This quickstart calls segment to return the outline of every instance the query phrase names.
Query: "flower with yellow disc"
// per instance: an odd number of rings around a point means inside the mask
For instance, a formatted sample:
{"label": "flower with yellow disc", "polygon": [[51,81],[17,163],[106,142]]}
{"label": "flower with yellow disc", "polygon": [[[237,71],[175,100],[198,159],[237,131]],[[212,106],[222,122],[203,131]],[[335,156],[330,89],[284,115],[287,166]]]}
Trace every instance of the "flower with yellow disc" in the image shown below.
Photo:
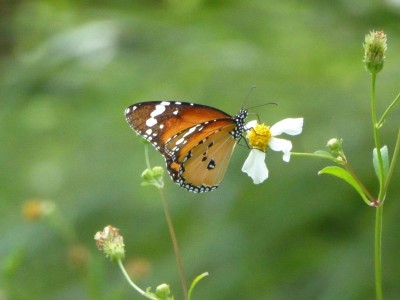
{"label": "flower with yellow disc", "polygon": [[249,140],[248,145],[252,148],[242,168],[242,171],[248,174],[253,180],[254,184],[260,184],[268,178],[268,170],[265,161],[265,152],[267,148],[269,148],[275,151],[283,151],[283,160],[288,163],[290,159],[290,152],[292,148],[292,143],[288,140],[275,137],[284,133],[291,135],[297,135],[302,132],[303,122],[303,118],[288,118],[278,122],[270,127],[263,124],[258,124],[256,120],[249,122],[246,126],[248,129],[248,133],[246,137]]}

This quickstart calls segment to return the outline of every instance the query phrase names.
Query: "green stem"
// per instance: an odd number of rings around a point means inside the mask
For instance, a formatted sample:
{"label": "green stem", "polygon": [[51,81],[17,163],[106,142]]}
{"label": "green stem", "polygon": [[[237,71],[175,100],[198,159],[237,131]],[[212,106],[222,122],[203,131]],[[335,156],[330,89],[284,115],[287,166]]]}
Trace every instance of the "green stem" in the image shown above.
{"label": "green stem", "polygon": [[396,142],[395,149],[394,148],[393,156],[388,172],[384,188],[384,198],[382,199],[382,203],[384,202],[389,185],[394,171],[395,166],[397,162],[398,157],[400,152],[400,129],[399,129]]}
{"label": "green stem", "polygon": [[332,156],[328,155],[319,154],[315,153],[311,153],[293,152],[289,152],[294,156],[305,157],[309,157],[318,158],[327,159],[339,164],[343,165],[343,161],[336,158]]}
{"label": "green stem", "polygon": [[379,121],[377,125],[377,128],[380,128],[383,124],[385,120],[388,113],[390,112],[400,99],[400,92],[393,101],[386,110]]}
{"label": "green stem", "polygon": [[353,170],[349,165],[347,162],[344,165],[345,168],[348,172],[354,179],[361,188],[366,196],[367,196],[370,202],[366,204],[371,204],[375,199],[369,191],[358,177]]}
{"label": "green stem", "polygon": [[376,208],[375,232],[375,279],[376,299],[379,300],[383,300],[382,283],[382,275],[381,260],[382,252],[381,254],[382,244],[382,227],[383,209],[383,205],[379,204]]}
{"label": "green stem", "polygon": [[371,116],[373,128],[373,132],[378,161],[379,173],[379,194],[377,200],[376,214],[375,225],[375,278],[376,300],[383,300],[382,283],[382,229],[383,207],[383,203],[385,191],[385,178],[383,166],[383,160],[382,158],[380,141],[378,131],[378,125],[376,115],[376,94],[375,90],[376,86],[376,73],[371,73]]}
{"label": "green stem", "polygon": [[209,275],[208,272],[205,272],[201,274],[196,277],[193,281],[191,285],[189,290],[188,297],[189,300],[191,299],[191,295],[195,287],[198,283],[201,280],[205,277]]}
{"label": "green stem", "polygon": [[163,192],[163,189],[159,189],[160,191],[161,199],[164,210],[165,215],[169,230],[170,235],[172,242],[177,263],[183,292],[183,296],[185,300],[188,300],[188,294],[187,283],[184,271],[180,253],[176,236],[172,221],[167,203],[165,196]]}
{"label": "green stem", "polygon": [[145,157],[146,165],[148,169],[151,169],[150,161],[148,151],[148,147],[146,144],[144,148],[145,150]]}
{"label": "green stem", "polygon": [[138,292],[143,296],[149,299],[156,300],[158,299],[149,295],[135,284],[130,278],[125,269],[120,259],[117,262],[124,276],[130,285]]}
{"label": "green stem", "polygon": [[376,74],[372,72],[371,77],[371,116],[373,128],[373,132],[376,150],[377,150],[377,154],[379,170],[379,181],[380,185],[379,190],[378,201],[381,201],[383,198],[385,181],[384,174],[383,164],[383,160],[381,152],[381,148],[379,136],[378,131],[376,113],[376,99],[375,95],[376,79]]}

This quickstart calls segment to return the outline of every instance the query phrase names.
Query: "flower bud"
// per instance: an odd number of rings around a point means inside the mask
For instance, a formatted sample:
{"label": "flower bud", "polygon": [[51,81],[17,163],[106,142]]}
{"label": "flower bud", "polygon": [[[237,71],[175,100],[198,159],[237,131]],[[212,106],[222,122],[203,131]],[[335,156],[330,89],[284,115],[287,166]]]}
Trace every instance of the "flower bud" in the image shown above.
{"label": "flower bud", "polygon": [[170,288],[168,284],[167,284],[164,283],[158,286],[157,286],[155,294],[159,299],[169,299],[170,293]]}
{"label": "flower bud", "polygon": [[366,65],[366,68],[370,73],[375,74],[381,71],[383,67],[385,58],[385,53],[387,49],[387,39],[386,34],[382,31],[372,31],[366,35],[365,39],[365,43],[363,44],[365,51],[364,61]]}
{"label": "flower bud", "polygon": [[125,255],[123,237],[119,233],[118,229],[109,225],[102,230],[96,233],[94,237],[97,246],[99,250],[103,251],[112,261],[124,259]]}
{"label": "flower bud", "polygon": [[158,188],[162,188],[164,184],[163,182],[163,178],[164,170],[161,166],[157,166],[151,169],[149,168],[144,171],[141,176],[143,180],[142,182],[142,186],[147,186],[152,185],[157,187]]}
{"label": "flower bud", "polygon": [[334,138],[333,138],[328,141],[326,146],[327,146],[329,150],[333,153],[338,153],[342,151],[342,139]]}

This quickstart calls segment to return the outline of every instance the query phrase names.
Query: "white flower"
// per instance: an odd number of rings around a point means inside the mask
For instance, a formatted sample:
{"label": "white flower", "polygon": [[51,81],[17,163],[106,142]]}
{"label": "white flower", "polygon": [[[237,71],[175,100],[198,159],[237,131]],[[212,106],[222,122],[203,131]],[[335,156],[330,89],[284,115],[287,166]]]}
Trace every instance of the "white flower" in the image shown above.
{"label": "white flower", "polygon": [[290,161],[290,152],[292,148],[292,143],[288,140],[275,137],[285,132],[287,135],[297,135],[302,132],[303,122],[303,118],[289,118],[278,122],[270,127],[266,126],[263,124],[258,124],[255,120],[248,123],[246,126],[249,129],[246,137],[249,139],[249,144],[252,148],[242,168],[242,171],[248,174],[253,180],[254,184],[260,184],[268,178],[268,170],[265,161],[265,151],[268,147],[275,151],[283,151],[283,159],[286,163]]}

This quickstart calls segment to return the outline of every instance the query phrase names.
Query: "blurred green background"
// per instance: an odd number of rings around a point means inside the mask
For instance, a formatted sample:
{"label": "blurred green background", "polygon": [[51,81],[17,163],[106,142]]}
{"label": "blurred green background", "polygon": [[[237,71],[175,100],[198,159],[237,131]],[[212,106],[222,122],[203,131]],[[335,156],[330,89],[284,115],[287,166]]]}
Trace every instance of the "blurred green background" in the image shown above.
{"label": "blurred green background", "polygon": [[[64,0],[40,1],[6,1],[0,2],[0,102],[0,299],[141,299],[125,282],[116,264],[111,263],[95,248],[94,233],[110,223],[119,228],[125,239],[127,255],[126,266],[138,284],[144,288],[168,282],[176,299],[182,299],[179,278],[158,191],[140,186],[140,176],[145,167],[143,144],[126,123],[123,112],[129,104],[151,100],[179,100],[211,105],[232,114],[237,114],[252,86],[257,86],[248,99],[248,107],[275,101],[279,106],[264,106],[254,110],[264,122],[270,124],[287,117],[305,117],[303,134],[292,138],[294,151],[311,152],[323,148],[331,137],[343,137],[347,157],[367,186],[376,193],[377,184],[371,162],[373,142],[369,106],[369,77],[362,62],[364,36],[371,30],[385,30],[389,46],[385,68],[378,77],[378,106],[380,113],[399,92],[400,40],[400,7],[398,1],[264,1],[212,0],[166,1],[68,1]],[[374,299],[373,245],[374,209],[368,208],[351,188],[332,176],[317,176],[317,171],[326,165],[325,161],[293,157],[289,164],[282,162],[281,154],[270,152],[266,155],[271,178],[257,187],[240,169],[249,152],[245,147],[237,147],[220,188],[212,193],[193,194],[181,189],[166,176],[165,189],[189,281],[206,270],[211,275],[200,282],[192,299]],[[397,168],[385,205],[383,247],[383,274],[386,299],[400,299],[399,172]],[[383,127],[381,140],[392,152],[399,123],[398,106]],[[163,159],[154,149],[149,149],[152,165],[164,165]],[[56,206],[47,217],[36,216],[38,208]]]}

